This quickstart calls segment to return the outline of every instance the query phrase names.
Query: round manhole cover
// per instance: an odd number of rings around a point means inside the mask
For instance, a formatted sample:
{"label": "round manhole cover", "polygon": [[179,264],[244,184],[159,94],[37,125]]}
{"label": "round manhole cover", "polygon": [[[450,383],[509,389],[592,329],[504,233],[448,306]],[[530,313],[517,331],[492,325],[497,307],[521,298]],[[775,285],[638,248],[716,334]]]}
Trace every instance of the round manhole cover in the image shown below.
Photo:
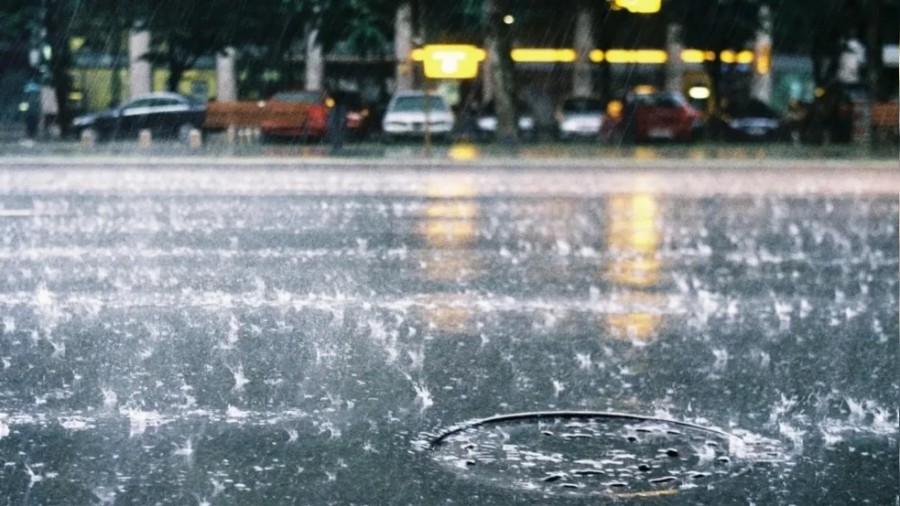
{"label": "round manhole cover", "polygon": [[681,490],[703,486],[722,479],[742,474],[754,464],[765,462],[770,464],[784,462],[784,452],[777,441],[746,435],[738,435],[691,423],[620,413],[596,412],[534,412],[503,415],[467,422],[450,428],[428,438],[426,446],[436,462],[464,478],[497,486],[555,494],[636,497],[673,494]]}

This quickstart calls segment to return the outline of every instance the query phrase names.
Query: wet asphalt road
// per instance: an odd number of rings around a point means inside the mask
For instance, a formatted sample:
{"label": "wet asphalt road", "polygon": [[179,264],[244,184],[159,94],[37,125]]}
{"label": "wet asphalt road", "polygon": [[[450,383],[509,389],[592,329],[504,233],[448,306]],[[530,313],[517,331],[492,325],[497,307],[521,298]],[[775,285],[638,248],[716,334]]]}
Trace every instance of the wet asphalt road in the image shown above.
{"label": "wet asphalt road", "polygon": [[[805,163],[675,164],[647,162],[603,167],[431,166],[377,164],[296,168],[283,163],[120,162],[23,164],[0,164],[0,495],[9,504],[309,504],[431,505],[435,504],[898,504],[898,206],[896,170]],[[554,411],[615,412],[648,418],[546,415],[469,427],[430,447],[437,435],[463,422],[499,414]]]}

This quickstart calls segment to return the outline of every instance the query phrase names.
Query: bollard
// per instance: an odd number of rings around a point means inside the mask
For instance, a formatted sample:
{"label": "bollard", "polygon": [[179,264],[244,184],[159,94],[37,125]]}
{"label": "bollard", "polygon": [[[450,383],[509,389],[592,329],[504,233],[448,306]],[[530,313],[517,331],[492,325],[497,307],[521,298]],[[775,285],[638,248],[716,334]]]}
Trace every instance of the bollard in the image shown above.
{"label": "bollard", "polygon": [[225,139],[227,144],[234,144],[236,140],[237,135],[237,131],[234,125],[229,125],[226,131],[225,135]]}
{"label": "bollard", "polygon": [[202,136],[201,131],[195,128],[190,130],[188,137],[188,144],[191,149],[198,149],[202,147]]}
{"label": "bollard", "polygon": [[88,149],[93,149],[96,141],[96,136],[95,132],[91,129],[86,129],[81,131],[80,138],[81,144],[83,148]]}
{"label": "bollard", "polygon": [[151,147],[152,141],[152,132],[148,129],[140,129],[138,139],[139,147],[146,149]]}

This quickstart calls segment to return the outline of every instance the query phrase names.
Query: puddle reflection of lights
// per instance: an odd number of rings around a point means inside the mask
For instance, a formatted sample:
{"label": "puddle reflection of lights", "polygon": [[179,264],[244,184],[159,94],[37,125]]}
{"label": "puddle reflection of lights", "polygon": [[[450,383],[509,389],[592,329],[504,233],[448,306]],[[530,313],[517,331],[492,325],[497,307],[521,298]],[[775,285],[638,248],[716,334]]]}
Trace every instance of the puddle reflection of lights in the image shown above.
{"label": "puddle reflection of lights", "polygon": [[613,335],[634,340],[649,340],[655,335],[662,322],[662,316],[668,300],[659,294],[643,291],[658,284],[662,265],[658,257],[661,240],[661,233],[659,223],[659,206],[655,196],[648,194],[631,194],[611,197],[607,202],[606,242],[610,260],[605,264],[604,273],[607,280],[615,285],[629,289],[617,295],[617,299],[626,309],[622,312],[605,315],[605,323]]}
{"label": "puddle reflection of lights", "polygon": [[626,292],[617,295],[616,299],[626,307],[635,309],[631,311],[622,313],[611,313],[604,316],[604,321],[612,336],[635,341],[648,341],[655,337],[662,323],[663,315],[668,303],[667,298],[659,294],[643,292]]}
{"label": "puddle reflection of lights", "polygon": [[469,161],[479,159],[479,152],[477,147],[471,144],[453,144],[448,151],[448,156],[451,160],[460,161]]}
{"label": "puddle reflection of lights", "polygon": [[422,307],[424,322],[433,328],[443,332],[456,333],[464,333],[472,330],[474,298],[469,294],[435,293],[424,296],[422,303]]}

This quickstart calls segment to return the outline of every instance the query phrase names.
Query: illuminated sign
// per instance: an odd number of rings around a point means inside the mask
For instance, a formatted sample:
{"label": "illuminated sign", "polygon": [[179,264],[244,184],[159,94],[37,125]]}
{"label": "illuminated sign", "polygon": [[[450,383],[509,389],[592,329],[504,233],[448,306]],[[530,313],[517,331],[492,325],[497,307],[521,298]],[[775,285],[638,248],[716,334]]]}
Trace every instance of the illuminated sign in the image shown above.
{"label": "illuminated sign", "polygon": [[641,13],[643,14],[659,12],[661,5],[661,0],[614,0],[613,8],[625,9],[633,13]]}
{"label": "illuminated sign", "polygon": [[478,63],[486,58],[486,51],[471,45],[428,45],[423,48],[415,50],[412,55],[413,59],[424,62],[425,76],[429,78],[440,78],[463,79],[476,77],[478,70]]}

